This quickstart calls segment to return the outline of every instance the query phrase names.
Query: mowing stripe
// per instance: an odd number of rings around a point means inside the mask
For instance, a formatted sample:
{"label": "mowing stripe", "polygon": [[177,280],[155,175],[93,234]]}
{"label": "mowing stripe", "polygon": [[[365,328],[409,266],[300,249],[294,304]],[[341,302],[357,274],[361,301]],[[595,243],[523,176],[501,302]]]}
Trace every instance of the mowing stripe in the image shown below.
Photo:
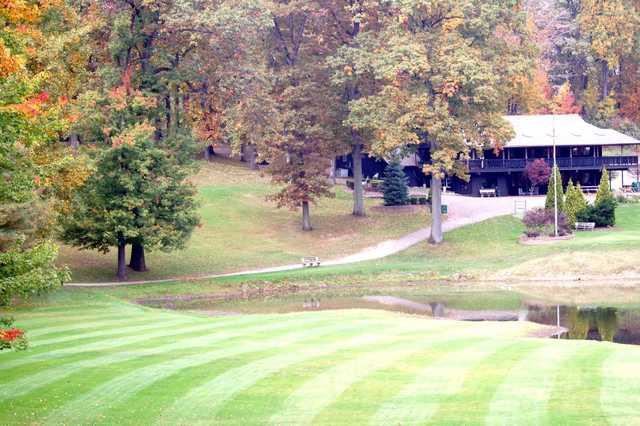
{"label": "mowing stripe", "polygon": [[[256,322],[251,316],[247,316],[233,319],[229,317],[217,319],[197,317],[186,315],[156,316],[148,315],[139,315],[131,319],[121,320],[113,323],[104,321],[100,322],[99,333],[110,327],[115,331],[126,330],[129,325],[138,325],[138,322],[147,324],[158,327],[167,327],[172,324],[185,323],[209,323],[217,327],[230,324],[236,325],[237,324]],[[57,340],[64,341],[72,340],[78,338],[90,337],[95,331],[69,334],[62,332],[54,333],[55,337],[32,339],[31,332],[29,335],[31,342],[39,344],[48,344]],[[122,321],[127,325],[119,325]],[[32,343],[31,347],[35,346]]]}
{"label": "mowing stripe", "polygon": [[328,325],[275,336],[269,336],[247,343],[208,352],[203,352],[146,366],[115,378],[99,386],[91,391],[61,407],[45,419],[45,423],[57,424],[61,421],[72,423],[86,423],[101,416],[113,406],[124,401],[148,386],[152,386],[155,382],[166,378],[178,373],[182,370],[209,363],[225,358],[242,355],[248,353],[268,350],[298,343],[302,343],[341,331],[352,331],[362,329],[362,324],[357,323],[339,324],[332,323]]}
{"label": "mowing stripe", "polygon": [[[109,326],[117,327],[143,317],[142,315],[130,316],[125,316],[113,313],[102,318],[91,318],[92,322],[76,322],[66,325],[57,325],[49,327],[44,327],[33,330],[31,329],[26,329],[30,338],[42,337],[51,334],[55,335],[65,333],[73,333],[82,332],[87,329],[103,328]],[[166,318],[158,317],[157,321],[176,320],[176,318]]]}
{"label": "mowing stripe", "polygon": [[[449,340],[455,338],[456,334],[449,331],[443,335],[447,338],[441,340],[413,339],[409,342],[403,342],[392,347],[384,345],[341,363],[318,375],[305,383],[287,398],[280,410],[269,419],[269,423],[274,425],[291,424],[309,424],[324,408],[330,404],[354,383],[363,379],[377,370],[384,368],[426,349],[443,340]],[[463,331],[468,327],[461,327]]]}
{"label": "mowing stripe", "polygon": [[91,359],[78,361],[49,368],[45,370],[4,384],[0,389],[0,401],[23,395],[48,384],[70,375],[82,369],[93,368],[134,359],[139,357],[163,354],[186,348],[204,347],[233,338],[246,336],[250,333],[257,333],[277,329],[286,329],[293,322],[296,327],[309,325],[319,321],[316,317],[305,319],[292,317],[287,321],[283,321],[275,325],[269,323],[254,327],[227,332],[208,334],[195,337],[179,339],[169,344],[143,349],[131,351],[121,351]]}
{"label": "mowing stripe", "polygon": [[[222,328],[231,324],[235,327],[242,324],[254,324],[258,322],[265,323],[259,318],[249,316],[234,320],[228,317],[226,320],[214,321],[207,321],[205,319],[194,321],[192,317],[178,317],[175,323],[159,323],[158,326],[161,330],[157,332],[140,335],[126,336],[121,338],[101,341],[89,344],[67,345],[62,349],[53,351],[49,350],[45,351],[38,351],[30,356],[20,358],[12,361],[10,360],[0,365],[0,370],[7,369],[34,362],[40,361],[93,351],[109,350],[114,348],[142,342],[159,337],[170,337],[174,335],[181,335],[193,332],[216,330]],[[168,328],[181,325],[185,321],[188,323],[195,323],[192,327]]]}
{"label": "mowing stripe", "polygon": [[613,345],[594,342],[576,342],[582,345],[576,355],[570,358],[563,363],[556,378],[552,391],[549,406],[549,412],[550,422],[554,424],[606,424],[606,417],[601,406],[602,367],[606,359],[613,351]]}
{"label": "mowing stripe", "polygon": [[[66,304],[54,302],[54,305],[42,306],[35,306],[29,309],[15,309],[14,314],[18,315],[23,314],[27,314],[31,316],[40,316],[49,314],[53,314],[74,312],[82,312],[88,310],[92,310],[96,311],[103,310],[108,308],[126,310],[139,310],[146,309],[140,305],[133,303],[128,303],[114,297],[109,296],[108,300],[87,302],[83,301],[78,301]],[[33,310],[37,308],[37,312]]]}
{"label": "mowing stripe", "polygon": [[445,398],[439,405],[438,410],[432,417],[432,422],[439,424],[474,424],[483,422],[489,409],[489,405],[497,389],[513,367],[523,358],[540,345],[539,341],[531,339],[523,339],[515,342],[508,340],[509,344],[500,350],[490,355],[474,366],[466,375],[462,388],[456,393]]}
{"label": "mowing stripe", "polygon": [[0,370],[11,369],[23,365],[39,361],[48,361],[52,359],[88,352],[98,352],[104,350],[110,350],[119,347],[142,342],[153,339],[153,338],[179,336],[188,333],[206,332],[214,328],[211,324],[201,323],[196,325],[192,325],[178,329],[162,327],[160,330],[142,335],[126,336],[118,339],[102,340],[93,343],[80,345],[32,355],[28,357],[12,360],[1,365]]}
{"label": "mowing stripe", "polygon": [[[532,425],[549,424],[549,419],[547,418],[549,397],[552,386],[559,369],[565,360],[574,354],[578,347],[563,341],[553,341],[549,343],[545,342],[542,347],[520,361],[512,370],[495,394],[486,421],[487,425]],[[535,376],[532,381],[531,366],[536,366]]]}
{"label": "mowing stripe", "polygon": [[[63,335],[56,338],[46,339],[42,339],[43,342],[61,340],[56,343],[41,345],[37,339],[28,352],[20,353],[18,357],[14,351],[14,356],[5,358],[0,365],[0,371],[32,363],[47,361],[52,359],[81,354],[85,352],[84,348],[91,345],[101,344],[110,340],[107,338],[93,338],[83,339],[81,335]],[[155,323],[147,329],[147,333],[140,335],[145,336],[149,336],[153,334],[152,332],[158,330],[165,330],[169,327],[178,327],[193,324],[191,321],[183,319],[162,323]],[[106,335],[114,330],[110,327],[106,327],[97,331],[93,331],[89,334],[102,334]],[[119,339],[114,338],[113,341],[126,338],[135,334],[127,332],[128,333],[117,333]],[[135,326],[130,328],[135,330]],[[0,374],[0,383],[2,377]]]}
{"label": "mowing stripe", "polygon": [[[182,424],[188,424],[209,423],[223,405],[236,394],[249,388],[257,382],[290,366],[312,359],[330,355],[339,351],[361,346],[374,344],[379,345],[392,343],[406,337],[407,333],[416,333],[415,325],[411,325],[384,331],[385,333],[367,334],[336,342],[326,343],[309,348],[284,353],[261,359],[228,371],[193,389],[178,401],[161,417],[169,419],[170,423],[178,422]],[[375,324],[367,321],[367,328],[375,328]],[[203,412],[207,412],[207,419],[200,418]],[[432,330],[425,335],[431,335]],[[363,329],[360,324],[358,328]]]}
{"label": "mowing stripe", "polygon": [[603,366],[603,375],[604,379],[601,394],[601,406],[607,417],[608,422],[613,425],[640,425],[640,371],[640,349],[633,347],[620,347],[612,356],[607,359]]}
{"label": "mowing stripe", "polygon": [[[40,314],[36,313],[20,314],[15,316],[16,321],[31,328],[38,328],[43,325],[47,325],[53,321],[57,323],[78,322],[88,321],[99,318],[113,317],[117,315],[136,316],[144,315],[145,311],[138,309],[124,309],[119,306],[113,305],[107,305],[99,308],[87,309],[69,308],[62,312],[58,313],[52,313]],[[158,315],[170,315],[170,313],[164,312],[157,312]]]}
{"label": "mowing stripe", "polygon": [[427,366],[414,378],[413,382],[404,387],[395,397],[387,402],[378,409],[371,421],[372,425],[409,424],[421,424],[429,420],[438,409],[440,404],[445,398],[458,392],[462,389],[465,379],[472,370],[485,359],[506,347],[510,343],[505,340],[486,340],[472,346],[448,354],[445,358]]}
{"label": "mowing stripe", "polygon": [[376,409],[395,396],[408,383],[414,382],[417,373],[423,370],[424,366],[437,362],[451,353],[471,346],[483,340],[477,337],[466,337],[441,341],[419,355],[406,360],[400,364],[396,364],[384,369],[379,370],[368,376],[363,380],[354,384],[337,399],[323,410],[314,420],[315,424],[331,425],[344,423],[344,419],[348,417],[350,424],[368,424],[376,413]]}
{"label": "mowing stripe", "polygon": [[[143,318],[133,322],[133,321],[122,327],[101,329],[100,330],[52,338],[30,341],[29,349],[38,348],[65,343],[67,347],[70,341],[83,340],[93,338],[109,338],[129,334],[137,334],[141,332],[169,326],[174,326],[184,321],[176,321],[161,323],[149,322],[149,320]],[[191,322],[185,319],[184,323]]]}

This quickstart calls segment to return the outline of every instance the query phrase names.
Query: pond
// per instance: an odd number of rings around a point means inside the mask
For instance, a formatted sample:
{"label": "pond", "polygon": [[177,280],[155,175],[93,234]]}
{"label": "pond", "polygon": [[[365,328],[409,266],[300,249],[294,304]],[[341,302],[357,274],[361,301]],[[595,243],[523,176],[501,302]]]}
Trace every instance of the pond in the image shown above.
{"label": "pond", "polygon": [[314,310],[359,309],[380,309],[438,318],[466,321],[528,321],[553,326],[560,326],[560,338],[597,340],[628,344],[640,344],[640,305],[588,305],[556,304],[513,291],[500,290],[484,291],[437,291],[414,288],[357,287],[353,288],[336,288],[308,291],[282,291],[266,294],[262,292],[245,292],[141,299],[138,303],[153,307],[197,311],[212,315],[234,315],[264,313],[284,313]]}

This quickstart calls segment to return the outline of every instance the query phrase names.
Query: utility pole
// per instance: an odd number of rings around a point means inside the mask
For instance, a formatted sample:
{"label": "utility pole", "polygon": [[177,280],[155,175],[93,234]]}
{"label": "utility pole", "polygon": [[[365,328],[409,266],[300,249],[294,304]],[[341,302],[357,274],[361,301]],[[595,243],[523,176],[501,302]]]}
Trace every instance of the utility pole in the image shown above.
{"label": "utility pole", "polygon": [[560,305],[557,305],[556,309],[557,321],[557,330],[556,328],[557,339],[560,339]]}
{"label": "utility pole", "polygon": [[553,157],[553,168],[554,184],[553,188],[554,192],[554,232],[557,238],[559,234],[558,229],[558,210],[557,175],[560,173],[555,169],[557,168],[556,157],[556,137],[555,120],[555,116],[553,116],[552,121],[552,127]]}

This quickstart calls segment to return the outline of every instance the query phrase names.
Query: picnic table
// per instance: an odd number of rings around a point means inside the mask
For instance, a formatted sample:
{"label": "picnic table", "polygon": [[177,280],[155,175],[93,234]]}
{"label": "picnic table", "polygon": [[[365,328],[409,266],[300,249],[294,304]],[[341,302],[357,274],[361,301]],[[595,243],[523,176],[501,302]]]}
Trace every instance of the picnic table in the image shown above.
{"label": "picnic table", "polygon": [[479,190],[480,196],[481,198],[486,196],[489,197],[495,197],[497,196],[496,189],[494,188],[490,189],[481,189]]}

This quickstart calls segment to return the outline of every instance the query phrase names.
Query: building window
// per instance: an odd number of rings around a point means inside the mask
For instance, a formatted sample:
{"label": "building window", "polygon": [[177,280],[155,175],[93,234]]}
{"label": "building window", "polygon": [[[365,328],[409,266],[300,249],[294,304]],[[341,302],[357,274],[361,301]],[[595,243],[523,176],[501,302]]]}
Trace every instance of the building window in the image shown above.
{"label": "building window", "polygon": [[577,157],[585,157],[592,156],[593,154],[592,147],[590,146],[582,146],[578,147],[573,147],[572,150],[572,156]]}

